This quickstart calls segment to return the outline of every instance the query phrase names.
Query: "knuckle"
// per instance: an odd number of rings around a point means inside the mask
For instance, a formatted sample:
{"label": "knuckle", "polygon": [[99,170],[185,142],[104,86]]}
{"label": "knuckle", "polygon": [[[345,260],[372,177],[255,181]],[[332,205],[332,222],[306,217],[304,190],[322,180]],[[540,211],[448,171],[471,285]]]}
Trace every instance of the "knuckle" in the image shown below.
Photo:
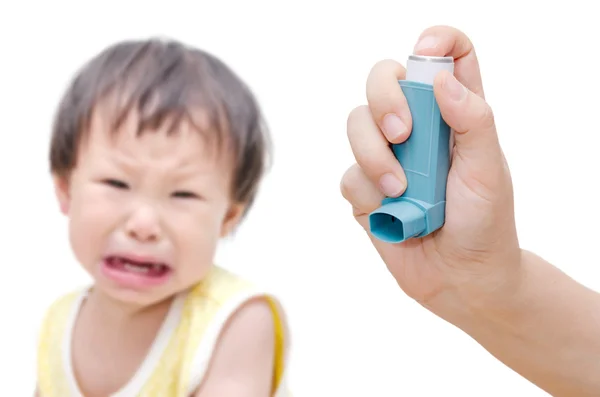
{"label": "knuckle", "polygon": [[351,135],[353,128],[360,120],[364,118],[365,113],[369,111],[367,105],[360,105],[351,110],[348,115],[347,120],[347,133]]}
{"label": "knuckle", "polygon": [[404,97],[397,82],[401,73],[402,66],[395,61],[388,59],[376,63],[371,72],[368,79],[366,90],[367,99],[370,105],[389,107],[394,106],[397,101],[402,101]]}
{"label": "knuckle", "polygon": [[343,198],[350,202],[351,202],[353,195],[352,193],[354,188],[353,188],[356,184],[356,171],[357,165],[355,164],[347,169],[341,179],[340,184],[340,192]]}
{"label": "knuckle", "polygon": [[490,105],[486,102],[484,102],[482,110],[479,117],[479,122],[480,126],[486,129],[493,128],[495,125],[495,118],[493,110]]}
{"label": "knuckle", "polygon": [[[372,180],[378,180],[384,174],[389,172],[396,173],[400,172],[402,169],[399,163],[394,161],[395,159],[391,150],[383,141],[385,139],[381,139],[381,144],[375,144],[371,142],[363,142],[362,146],[360,141],[354,144],[361,147],[354,149],[355,161],[360,168],[360,172],[368,177]],[[355,174],[351,174],[351,178],[357,178],[361,176],[358,172]]]}
{"label": "knuckle", "polygon": [[396,63],[397,62],[391,59],[384,59],[375,63],[371,69],[369,76],[371,77],[379,75],[381,71],[390,70]]}
{"label": "knuckle", "polygon": [[447,25],[435,25],[425,29],[418,38],[420,40],[428,36],[432,36],[442,40],[443,44],[442,46],[445,50],[447,55],[451,54],[456,58],[462,58],[470,53],[474,53],[474,48],[472,42],[465,32],[453,26]]}
{"label": "knuckle", "polygon": [[366,177],[361,167],[357,162],[350,167],[346,170],[340,182],[340,192],[343,198],[347,201],[353,205],[357,205],[356,201],[361,189],[365,188],[364,184]]}
{"label": "knuckle", "polygon": [[402,103],[404,97],[402,96],[400,88],[390,84],[386,87],[382,87],[376,92],[371,93],[368,98],[369,105],[374,108],[382,115],[392,111],[392,109]]}
{"label": "knuckle", "polygon": [[450,25],[442,24],[436,24],[438,25],[433,25],[423,30],[419,38],[430,35],[451,36],[463,36],[465,35],[462,31],[455,27]]}
{"label": "knuckle", "polygon": [[348,181],[346,178],[342,178],[340,184],[340,193],[343,198],[350,203],[351,199],[350,192],[349,188]]}

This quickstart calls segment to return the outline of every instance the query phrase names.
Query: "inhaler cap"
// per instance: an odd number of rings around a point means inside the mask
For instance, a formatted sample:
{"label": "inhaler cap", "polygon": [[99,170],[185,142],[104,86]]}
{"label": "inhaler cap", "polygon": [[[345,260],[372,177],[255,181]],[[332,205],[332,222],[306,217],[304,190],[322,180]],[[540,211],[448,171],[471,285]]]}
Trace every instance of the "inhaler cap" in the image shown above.
{"label": "inhaler cap", "polygon": [[454,61],[453,57],[426,56],[416,55],[410,55],[407,62],[406,75],[405,80],[410,81],[418,82],[430,85],[433,85],[435,77],[441,70],[446,70],[452,74],[454,73]]}

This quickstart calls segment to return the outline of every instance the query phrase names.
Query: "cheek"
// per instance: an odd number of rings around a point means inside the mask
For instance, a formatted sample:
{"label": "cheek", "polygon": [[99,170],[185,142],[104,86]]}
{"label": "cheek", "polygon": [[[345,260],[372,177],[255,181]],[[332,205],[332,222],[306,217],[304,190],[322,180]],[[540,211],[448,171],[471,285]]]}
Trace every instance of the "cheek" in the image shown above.
{"label": "cheek", "polygon": [[71,200],[69,218],[69,231],[71,244],[75,255],[81,263],[87,264],[95,260],[101,251],[107,237],[114,228],[115,220],[118,215],[114,201],[109,198],[104,194],[93,189],[87,188],[74,193]]}
{"label": "cheek", "polygon": [[[196,269],[201,270],[212,264],[220,236],[222,222],[224,217],[224,211],[219,207],[207,207],[194,211],[190,211],[185,217],[182,213],[179,217],[175,217],[172,219],[178,219],[178,223],[172,223],[172,230],[176,230],[177,236],[177,240],[176,244],[180,255],[185,256],[184,262],[190,264],[190,269]],[[199,262],[203,265],[198,267]]]}

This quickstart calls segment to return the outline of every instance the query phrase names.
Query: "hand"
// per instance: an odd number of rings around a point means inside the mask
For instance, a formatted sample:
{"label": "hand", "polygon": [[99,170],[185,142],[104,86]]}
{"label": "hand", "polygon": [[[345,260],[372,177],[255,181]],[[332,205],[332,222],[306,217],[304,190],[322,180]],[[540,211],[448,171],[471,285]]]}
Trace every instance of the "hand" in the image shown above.
{"label": "hand", "polygon": [[[459,303],[484,304],[517,285],[521,254],[515,226],[511,177],[498,139],[492,111],[485,100],[477,58],[471,42],[462,31],[449,27],[437,26],[424,30],[415,49],[417,55],[452,56],[455,60],[455,75],[444,72],[439,73],[435,79],[434,92],[444,119],[455,132],[455,144],[447,185],[446,217],[445,224],[441,229],[423,238],[409,240],[401,244],[384,243],[369,235],[373,244],[402,289],[411,297],[438,313]],[[394,61],[386,60],[376,64],[367,79],[367,105],[357,107],[349,115],[347,127],[348,136],[356,161],[343,176],[341,184],[342,195],[352,204],[355,218],[368,233],[368,214],[380,206],[384,196],[397,197],[407,188],[403,170],[389,148],[389,143],[401,143],[409,137],[411,125],[410,111],[397,81],[405,78],[405,67]]]}

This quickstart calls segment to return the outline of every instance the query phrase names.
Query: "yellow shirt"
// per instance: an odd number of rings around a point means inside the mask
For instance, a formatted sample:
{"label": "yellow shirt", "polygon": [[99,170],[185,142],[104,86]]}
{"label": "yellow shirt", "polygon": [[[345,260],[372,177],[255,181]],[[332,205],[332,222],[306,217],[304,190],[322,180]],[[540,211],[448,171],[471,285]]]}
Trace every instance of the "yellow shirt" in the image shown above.
{"label": "yellow shirt", "polygon": [[[231,315],[248,300],[261,295],[270,301],[275,321],[275,363],[273,375],[273,397],[289,397],[285,376],[285,367],[288,347],[287,328],[284,313],[275,297],[263,291],[258,290],[246,281],[219,267],[214,267],[207,278],[190,290],[175,298],[145,360],[127,384],[110,397],[189,397],[200,384],[203,378],[221,330]],[[62,296],[50,306],[42,325],[38,347],[37,375],[39,392],[42,397],[83,397],[77,386],[71,365],[71,332],[80,306],[87,293],[86,289]]]}

